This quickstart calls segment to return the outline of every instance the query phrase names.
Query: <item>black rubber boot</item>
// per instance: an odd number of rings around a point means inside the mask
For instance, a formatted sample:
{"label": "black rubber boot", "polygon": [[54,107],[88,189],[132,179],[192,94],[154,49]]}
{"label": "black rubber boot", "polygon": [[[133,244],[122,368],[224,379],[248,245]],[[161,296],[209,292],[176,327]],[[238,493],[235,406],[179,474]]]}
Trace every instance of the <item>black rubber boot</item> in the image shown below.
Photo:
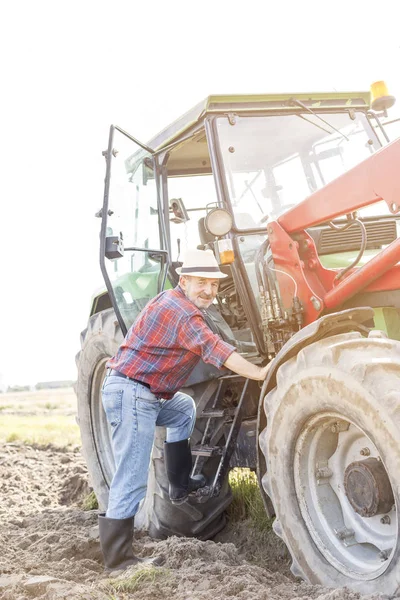
{"label": "black rubber boot", "polygon": [[164,456],[167,474],[169,482],[169,495],[172,503],[179,505],[186,501],[190,493],[206,485],[206,478],[202,475],[197,475],[190,478],[190,473],[192,469],[192,455],[189,440],[185,439],[177,442],[165,442],[164,447]]}
{"label": "black rubber boot", "polygon": [[127,569],[130,565],[143,564],[151,564],[157,566],[163,563],[161,557],[143,559],[139,558],[134,555],[132,546],[134,529],[134,518],[120,519],[107,518],[104,513],[98,516],[100,543],[103,555],[105,568],[106,572]]}

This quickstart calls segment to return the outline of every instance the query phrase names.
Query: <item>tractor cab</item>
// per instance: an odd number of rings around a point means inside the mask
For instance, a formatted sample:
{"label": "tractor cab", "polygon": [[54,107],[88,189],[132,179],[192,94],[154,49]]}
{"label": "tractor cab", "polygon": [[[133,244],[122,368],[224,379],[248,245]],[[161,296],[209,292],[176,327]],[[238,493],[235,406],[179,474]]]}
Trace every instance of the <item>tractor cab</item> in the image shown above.
{"label": "tractor cab", "polygon": [[[261,354],[276,354],[272,347],[267,348],[260,326],[264,302],[260,295],[260,277],[258,264],[268,239],[268,223],[276,220],[313,194],[371,155],[388,142],[388,137],[379,119],[379,114],[371,109],[370,92],[264,95],[210,96],[144,145],[117,126],[111,126],[107,158],[106,192],[102,211],[101,264],[110,300],[125,333],[147,301],[161,291],[178,283],[175,271],[187,248],[211,248],[230,276],[221,287],[218,298],[219,312],[234,331],[251,330],[250,339]],[[310,229],[322,264],[339,267],[351,263],[362,243],[362,233],[355,227],[346,235],[335,232],[325,223]],[[396,238],[396,223],[393,218],[387,219],[387,207],[363,209],[370,232],[362,259]],[[281,307],[278,320],[287,319],[283,341],[300,323],[300,305]]]}

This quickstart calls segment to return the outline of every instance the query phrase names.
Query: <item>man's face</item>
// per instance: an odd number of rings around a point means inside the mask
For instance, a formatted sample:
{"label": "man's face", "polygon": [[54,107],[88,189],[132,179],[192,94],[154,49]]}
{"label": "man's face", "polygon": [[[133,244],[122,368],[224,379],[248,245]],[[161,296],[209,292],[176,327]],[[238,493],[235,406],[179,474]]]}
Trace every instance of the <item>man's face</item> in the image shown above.
{"label": "man's face", "polygon": [[202,278],[193,276],[180,276],[180,285],[188,299],[195,304],[198,309],[206,309],[211,305],[217,294],[219,285],[219,279]]}

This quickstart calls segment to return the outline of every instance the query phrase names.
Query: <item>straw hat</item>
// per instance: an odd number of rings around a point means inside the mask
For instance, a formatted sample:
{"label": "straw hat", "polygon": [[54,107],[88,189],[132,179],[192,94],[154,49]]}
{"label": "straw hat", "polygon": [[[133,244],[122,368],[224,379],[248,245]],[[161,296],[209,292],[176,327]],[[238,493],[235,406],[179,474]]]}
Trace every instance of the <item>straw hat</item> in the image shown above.
{"label": "straw hat", "polygon": [[228,276],[220,271],[219,266],[211,250],[201,250],[193,249],[186,252],[182,266],[176,269],[176,273],[179,275],[184,275],[215,279],[224,278]]}

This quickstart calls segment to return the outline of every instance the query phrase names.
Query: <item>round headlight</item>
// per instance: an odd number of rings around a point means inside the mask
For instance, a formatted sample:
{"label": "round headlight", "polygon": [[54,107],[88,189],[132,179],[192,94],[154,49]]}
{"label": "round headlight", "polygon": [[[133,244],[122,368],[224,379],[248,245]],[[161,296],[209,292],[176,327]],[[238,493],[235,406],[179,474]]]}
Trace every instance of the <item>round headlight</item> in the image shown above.
{"label": "round headlight", "polygon": [[205,226],[208,232],[217,237],[225,235],[231,230],[233,222],[231,214],[225,209],[221,208],[215,208],[210,211],[205,218]]}

